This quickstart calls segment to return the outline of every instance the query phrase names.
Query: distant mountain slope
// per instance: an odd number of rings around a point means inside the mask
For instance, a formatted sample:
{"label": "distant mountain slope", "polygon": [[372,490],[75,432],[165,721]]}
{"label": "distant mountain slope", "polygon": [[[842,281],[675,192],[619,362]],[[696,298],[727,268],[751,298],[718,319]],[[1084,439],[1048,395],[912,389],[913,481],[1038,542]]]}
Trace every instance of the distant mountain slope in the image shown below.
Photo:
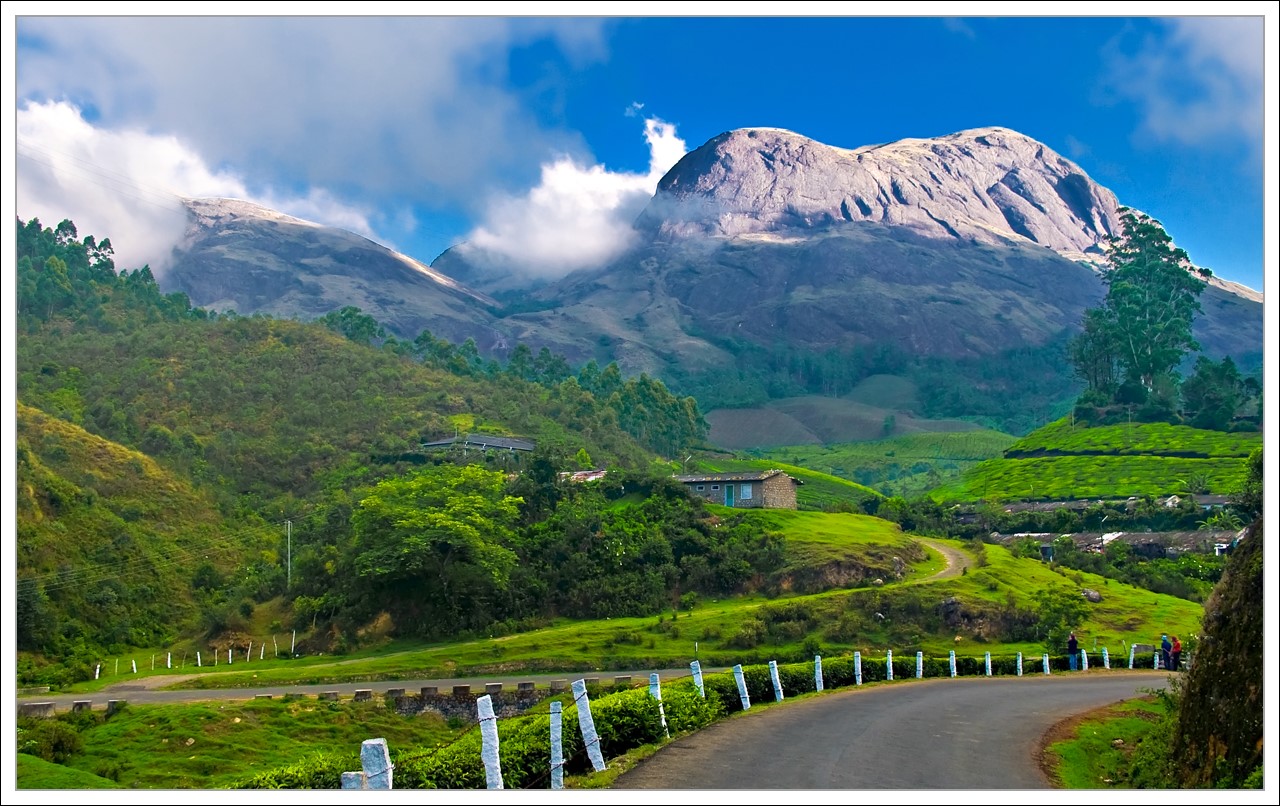
{"label": "distant mountain slope", "polygon": [[[1120,201],[1076,165],[1032,138],[1004,128],[988,126],[938,137],[839,149],[782,129],[752,128],[725,132],[686,155],[661,180],[655,195],[637,221],[638,245],[606,265],[581,269],[553,282],[512,290],[510,276],[490,277],[470,246],[449,249],[426,267],[363,239],[222,200],[192,201],[192,237],[162,285],[187,292],[195,304],[309,318],[348,304],[358,306],[403,337],[414,338],[424,328],[455,342],[473,336],[483,353],[504,353],[519,342],[550,349],[575,363],[617,361],[625,374],[647,372],[700,397],[707,409],[810,394],[841,394],[791,366],[762,368],[767,354],[781,364],[802,364],[808,355],[892,352],[893,358],[857,371],[903,375],[931,390],[914,414],[940,418],[981,416],[1009,431],[1026,430],[1000,407],[1058,413],[1078,389],[1061,347],[1106,292],[1099,273],[1108,238],[1118,231]],[[1262,366],[1262,295],[1213,277],[1193,332],[1210,358],[1231,355],[1246,373]],[[753,375],[754,396],[745,394],[734,375]],[[1021,353],[1021,376],[1008,363]]]}
{"label": "distant mountain slope", "polygon": [[352,233],[291,217],[248,202],[230,199],[186,199],[190,220],[186,240],[175,252],[173,266],[158,277],[162,291],[184,291],[195,306],[249,315],[256,313],[309,320],[346,306],[356,306],[402,336],[414,338],[425,328],[458,344],[471,336],[485,349],[505,347],[505,341],[493,326],[487,308],[495,303],[487,295],[477,292],[415,260]]}

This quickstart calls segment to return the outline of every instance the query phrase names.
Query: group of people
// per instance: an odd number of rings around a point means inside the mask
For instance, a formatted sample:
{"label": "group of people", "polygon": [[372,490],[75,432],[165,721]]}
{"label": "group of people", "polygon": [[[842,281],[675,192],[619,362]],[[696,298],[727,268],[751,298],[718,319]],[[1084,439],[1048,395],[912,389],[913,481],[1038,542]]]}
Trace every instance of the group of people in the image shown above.
{"label": "group of people", "polygon": [[[1161,647],[1161,654],[1162,668],[1175,671],[1179,670],[1181,661],[1182,644],[1176,635],[1171,638],[1166,634],[1162,634]],[[1079,649],[1078,641],[1075,632],[1070,632],[1067,642],[1067,649],[1071,671],[1076,671],[1078,667]]]}
{"label": "group of people", "polygon": [[1172,637],[1172,641],[1168,635],[1162,635],[1161,648],[1161,656],[1163,668],[1167,670],[1177,671],[1180,667],[1182,648],[1182,644],[1176,635]]}

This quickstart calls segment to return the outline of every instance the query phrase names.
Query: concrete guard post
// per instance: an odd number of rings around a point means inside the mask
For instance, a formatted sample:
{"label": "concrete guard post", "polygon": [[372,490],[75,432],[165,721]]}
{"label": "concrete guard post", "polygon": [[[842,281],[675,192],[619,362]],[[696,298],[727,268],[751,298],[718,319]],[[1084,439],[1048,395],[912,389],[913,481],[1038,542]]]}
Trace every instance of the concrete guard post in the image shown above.
{"label": "concrete guard post", "polygon": [[750,706],[750,700],[741,665],[738,664],[733,667],[733,674],[739,691],[741,706],[744,711],[749,710]]}
{"label": "concrete guard post", "polygon": [[485,694],[477,699],[477,708],[482,737],[482,760],[485,768],[487,789],[494,790],[504,789],[502,779],[499,756],[499,740],[497,728],[497,721],[492,704],[491,695]]}
{"label": "concrete guard post", "polygon": [[556,701],[551,703],[550,708],[551,771],[551,789],[563,789],[563,768],[564,764],[562,734],[562,703]]}
{"label": "concrete guard post", "polygon": [[600,745],[600,741],[596,731],[591,713],[586,680],[580,679],[573,682],[572,686],[579,717],[579,724],[586,750],[596,772],[601,772],[606,769]]}
{"label": "concrete guard post", "polygon": [[659,673],[650,673],[649,694],[657,701],[661,723],[666,737],[671,738],[665,717],[665,712],[661,692]]}

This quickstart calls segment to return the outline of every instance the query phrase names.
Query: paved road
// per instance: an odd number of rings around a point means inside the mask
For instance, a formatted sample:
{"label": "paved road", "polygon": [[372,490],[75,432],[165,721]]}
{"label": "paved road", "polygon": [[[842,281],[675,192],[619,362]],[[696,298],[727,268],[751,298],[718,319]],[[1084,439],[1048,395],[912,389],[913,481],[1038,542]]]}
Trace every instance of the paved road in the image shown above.
{"label": "paved road", "polygon": [[1097,707],[1142,695],[1144,690],[1166,686],[1167,673],[1122,671],[1014,678],[969,678],[911,681],[829,693],[806,700],[750,711],[675,741],[615,780],[615,789],[1050,789],[1036,758],[1040,738],[1059,720]]}

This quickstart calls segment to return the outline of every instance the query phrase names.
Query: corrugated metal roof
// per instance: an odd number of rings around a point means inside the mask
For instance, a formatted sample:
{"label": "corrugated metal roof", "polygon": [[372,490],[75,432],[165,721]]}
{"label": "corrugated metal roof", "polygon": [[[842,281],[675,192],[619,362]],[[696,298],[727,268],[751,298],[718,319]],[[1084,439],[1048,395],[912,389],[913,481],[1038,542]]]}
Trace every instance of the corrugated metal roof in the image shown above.
{"label": "corrugated metal roof", "polygon": [[461,444],[466,447],[474,447],[484,449],[492,448],[509,450],[532,451],[536,447],[533,441],[517,438],[483,434],[471,434],[464,438],[455,437],[431,442],[421,443],[421,447],[426,448],[446,447],[457,444]]}
{"label": "corrugated metal roof", "polygon": [[762,481],[780,474],[785,476],[796,484],[804,484],[801,480],[792,477],[779,470],[769,470],[765,471],[733,472],[695,475],[678,475],[674,477],[678,482],[687,483],[741,481]]}

